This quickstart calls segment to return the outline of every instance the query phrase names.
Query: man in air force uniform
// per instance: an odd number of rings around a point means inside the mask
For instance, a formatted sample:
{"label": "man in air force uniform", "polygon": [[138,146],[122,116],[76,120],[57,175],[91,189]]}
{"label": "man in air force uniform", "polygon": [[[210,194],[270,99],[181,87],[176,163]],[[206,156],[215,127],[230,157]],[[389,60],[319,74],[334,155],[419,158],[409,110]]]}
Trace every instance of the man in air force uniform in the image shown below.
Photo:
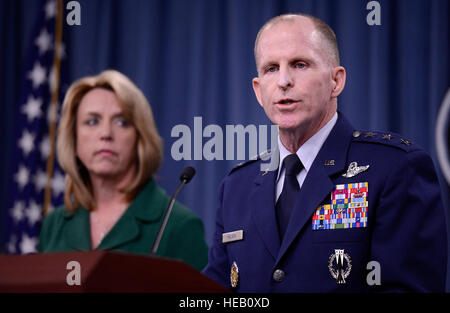
{"label": "man in air force uniform", "polygon": [[432,160],[423,150],[403,137],[393,133],[356,130],[337,109],[337,97],[344,88],[346,75],[344,68],[340,66],[336,40],[333,31],[321,21],[311,16],[299,15],[284,15],[271,20],[262,27],[256,39],[255,50],[258,77],[252,80],[257,99],[273,123],[279,126],[278,150],[234,168],[223,181],[220,190],[214,241],[209,253],[209,262],[203,273],[237,292],[338,292],[399,291],[444,292],[447,255],[447,237],[444,212],[440,196],[440,191]]}

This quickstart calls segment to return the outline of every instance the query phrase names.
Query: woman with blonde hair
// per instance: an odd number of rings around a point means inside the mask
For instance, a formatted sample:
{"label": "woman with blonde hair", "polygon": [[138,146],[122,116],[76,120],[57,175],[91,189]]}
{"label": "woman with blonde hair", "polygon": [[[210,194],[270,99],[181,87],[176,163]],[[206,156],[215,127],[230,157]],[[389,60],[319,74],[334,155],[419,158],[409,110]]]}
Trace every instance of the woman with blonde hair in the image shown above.
{"label": "woman with blonde hair", "polygon": [[[79,250],[108,249],[145,254],[149,253],[163,219],[164,213],[170,200],[166,193],[158,186],[153,178],[162,161],[162,141],[158,133],[150,106],[143,93],[125,75],[113,70],[107,70],[96,76],[85,77],[73,83],[65,96],[60,123],[58,128],[57,153],[59,163],[66,173],[66,190],[63,205],[45,217],[41,231],[38,248],[40,252]],[[204,240],[204,232],[202,220],[187,208],[176,201],[158,249],[158,255],[180,259],[200,270],[207,263],[207,246]]]}

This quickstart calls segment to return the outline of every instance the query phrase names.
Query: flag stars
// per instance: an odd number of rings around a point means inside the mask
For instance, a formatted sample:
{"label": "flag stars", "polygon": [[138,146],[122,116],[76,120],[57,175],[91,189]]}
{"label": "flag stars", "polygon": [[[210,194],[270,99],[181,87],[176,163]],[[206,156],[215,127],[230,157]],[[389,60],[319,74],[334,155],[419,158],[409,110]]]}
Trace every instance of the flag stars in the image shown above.
{"label": "flag stars", "polygon": [[22,106],[22,108],[21,112],[25,114],[27,117],[28,122],[30,123],[36,118],[37,118],[41,117],[42,113],[41,107],[42,105],[42,99],[40,98],[34,98],[31,94],[28,98],[27,102]]}
{"label": "flag stars", "polygon": [[33,89],[37,89],[42,84],[46,81],[46,70],[45,68],[41,66],[39,62],[35,62],[35,63],[31,72],[29,72],[27,77],[31,80],[33,85]]}
{"label": "flag stars", "polygon": [[29,131],[25,129],[23,132],[22,136],[19,141],[18,144],[18,145],[22,150],[26,157],[34,148],[34,144],[35,136],[33,133],[27,132]]}
{"label": "flag stars", "polygon": [[43,28],[40,33],[40,35],[36,38],[35,43],[38,46],[39,50],[39,54],[42,55],[49,51],[52,46],[52,37],[47,31],[45,28]]}
{"label": "flag stars", "polygon": [[[55,201],[55,205],[59,205],[61,193],[65,192],[65,181],[64,172],[58,168],[58,164],[51,164],[54,170],[52,175],[47,175],[45,163],[54,147],[53,139],[48,135],[49,122],[57,123],[57,119],[60,114],[58,101],[59,95],[59,75],[56,71],[58,67],[52,68],[53,62],[53,57],[66,58],[68,53],[63,43],[55,41],[55,19],[65,8],[59,6],[61,1],[51,0],[45,0],[40,10],[40,20],[42,24],[36,28],[35,36],[30,40],[31,48],[28,57],[34,58],[31,62],[27,62],[24,77],[24,84],[21,89],[24,96],[18,104],[19,121],[21,128],[16,134],[14,151],[17,156],[12,167],[14,171],[10,179],[11,185],[8,204],[6,204],[5,221],[9,227],[5,230],[4,251],[10,253],[20,253],[25,254],[37,252],[38,243],[39,225],[43,218],[44,201],[43,196],[44,191],[48,188],[51,193],[50,196],[59,195],[48,200]],[[53,205],[49,202],[47,212],[54,209]],[[62,92],[67,89],[66,85],[62,84]]]}
{"label": "flag stars", "polygon": [[27,217],[30,227],[32,227],[39,221],[40,221],[42,216],[41,215],[42,210],[40,205],[37,204],[34,199],[32,199],[29,204],[29,206],[25,211],[25,216]]}
{"label": "flag stars", "polygon": [[34,176],[34,180],[33,178],[35,188],[38,193],[39,193],[46,188],[48,179],[47,178],[47,174],[40,169],[39,168]]}
{"label": "flag stars", "polygon": [[45,11],[45,15],[46,19],[50,19],[56,17],[57,13],[57,5],[56,1],[52,0],[47,2],[44,9]]}
{"label": "flag stars", "polygon": [[42,140],[40,144],[39,143],[39,148],[42,159],[45,160],[49,157],[50,153],[50,141],[48,135],[46,135]]}
{"label": "flag stars", "polygon": [[19,245],[20,251],[23,254],[33,253],[37,252],[37,248],[36,250],[37,244],[37,238],[31,237],[30,237],[25,233],[22,234],[22,239]]}
{"label": "flag stars", "polygon": [[16,173],[14,177],[16,182],[17,182],[21,190],[23,190],[26,185],[28,184],[29,180],[30,173],[28,169],[25,166],[21,165],[20,164],[18,172]]}
{"label": "flag stars", "polygon": [[16,224],[20,222],[23,219],[24,215],[25,205],[24,201],[17,201],[14,203],[14,207],[10,210],[10,214]]}
{"label": "flag stars", "polygon": [[61,173],[58,171],[56,171],[54,176],[51,182],[52,191],[54,196],[57,197],[62,193],[64,192],[65,188],[65,176]]}
{"label": "flag stars", "polygon": [[11,235],[9,240],[6,246],[7,246],[7,251],[10,253],[16,253],[16,249],[17,237],[16,235]]}

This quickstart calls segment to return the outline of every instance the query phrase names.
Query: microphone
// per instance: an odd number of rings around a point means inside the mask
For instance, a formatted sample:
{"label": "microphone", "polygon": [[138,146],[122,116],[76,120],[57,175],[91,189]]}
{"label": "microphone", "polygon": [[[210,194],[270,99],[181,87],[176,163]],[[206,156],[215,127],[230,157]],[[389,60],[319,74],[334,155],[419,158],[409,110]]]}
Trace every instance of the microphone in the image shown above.
{"label": "microphone", "polygon": [[193,177],[195,174],[195,169],[192,167],[189,166],[185,168],[180,176],[180,180],[182,181],[185,180],[185,184],[189,183],[189,182]]}
{"label": "microphone", "polygon": [[163,233],[165,229],[176,198],[178,194],[184,185],[188,183],[193,177],[195,174],[195,168],[189,166],[185,168],[180,176],[180,180],[181,182],[175,192],[171,198],[170,202],[164,217],[163,223],[162,223],[154,243],[151,252],[154,256],[155,255],[158,249]]}

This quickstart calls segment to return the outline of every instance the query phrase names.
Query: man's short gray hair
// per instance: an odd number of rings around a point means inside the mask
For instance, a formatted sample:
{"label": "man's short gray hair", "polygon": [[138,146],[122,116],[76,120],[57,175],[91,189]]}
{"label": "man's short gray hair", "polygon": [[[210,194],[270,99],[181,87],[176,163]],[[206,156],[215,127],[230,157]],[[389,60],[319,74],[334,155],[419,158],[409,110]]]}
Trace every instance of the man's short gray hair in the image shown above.
{"label": "man's short gray hair", "polygon": [[295,21],[299,17],[303,17],[307,18],[312,21],[315,27],[322,36],[328,48],[331,59],[333,61],[337,64],[334,65],[340,65],[340,59],[338,46],[336,36],[334,32],[329,25],[324,22],[318,18],[314,16],[306,14],[300,13],[294,14],[285,14],[277,16],[271,19],[263,25],[260,29],[258,33],[255,42],[254,51],[255,61],[258,65],[257,58],[257,50],[259,41],[262,34],[265,30],[273,25],[277,24],[281,22],[290,22]]}

